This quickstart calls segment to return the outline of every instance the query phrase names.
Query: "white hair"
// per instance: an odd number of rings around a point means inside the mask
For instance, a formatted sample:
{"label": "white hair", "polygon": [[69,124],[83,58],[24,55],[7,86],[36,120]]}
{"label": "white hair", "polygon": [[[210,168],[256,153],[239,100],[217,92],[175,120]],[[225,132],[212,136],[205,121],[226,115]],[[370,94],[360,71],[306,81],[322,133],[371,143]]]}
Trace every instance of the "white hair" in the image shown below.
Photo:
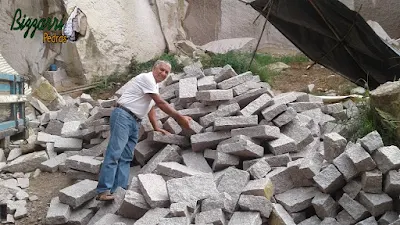
{"label": "white hair", "polygon": [[161,64],[165,64],[169,66],[171,70],[172,68],[171,63],[167,61],[163,60],[158,60],[154,63],[153,68],[153,69],[160,65]]}

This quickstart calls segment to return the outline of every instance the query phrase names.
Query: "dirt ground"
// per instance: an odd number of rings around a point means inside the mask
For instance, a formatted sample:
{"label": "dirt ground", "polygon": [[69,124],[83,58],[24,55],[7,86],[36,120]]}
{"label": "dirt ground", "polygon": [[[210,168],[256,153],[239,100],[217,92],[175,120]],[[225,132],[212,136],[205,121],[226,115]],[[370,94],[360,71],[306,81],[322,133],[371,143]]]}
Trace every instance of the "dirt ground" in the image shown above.
{"label": "dirt ground", "polygon": [[57,172],[58,173],[52,173],[42,172],[38,177],[30,179],[30,184],[27,191],[29,195],[36,195],[38,198],[38,200],[30,202],[31,201],[27,201],[28,216],[14,222],[17,225],[40,225],[45,224],[45,219],[50,202],[53,197],[57,197],[60,190],[73,184],[73,183],[65,174]]}
{"label": "dirt ground", "polygon": [[[320,94],[329,90],[333,90],[339,95],[344,95],[349,94],[349,91],[356,86],[346,79],[319,65],[316,65],[307,71],[306,67],[312,63],[310,61],[305,63],[296,63],[288,64],[292,67],[272,79],[271,83],[274,93],[294,91],[304,91],[310,83],[315,85],[313,93],[316,94]],[[31,179],[28,191],[30,195],[37,195],[39,200],[32,202],[28,202],[27,206],[28,210],[28,217],[16,221],[16,225],[25,225],[44,224],[44,221],[51,198],[58,196],[58,191],[73,184],[71,180],[69,180],[65,174],[59,173],[41,173],[39,177]],[[107,93],[102,93],[98,96],[91,96],[94,98],[106,99],[113,96],[114,92],[105,92]],[[82,93],[76,93],[71,97],[76,97],[82,94]],[[116,87],[114,91],[118,90]]]}

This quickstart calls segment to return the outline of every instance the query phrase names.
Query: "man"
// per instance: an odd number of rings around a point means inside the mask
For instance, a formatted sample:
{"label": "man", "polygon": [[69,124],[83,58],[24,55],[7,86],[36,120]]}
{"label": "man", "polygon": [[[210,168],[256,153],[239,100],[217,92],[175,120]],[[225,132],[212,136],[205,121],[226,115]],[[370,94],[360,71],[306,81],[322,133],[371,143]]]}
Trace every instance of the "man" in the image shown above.
{"label": "man", "polygon": [[113,194],[118,186],[127,189],[130,170],[130,164],[133,159],[133,151],[138,140],[138,135],[142,118],[147,114],[154,130],[167,134],[169,133],[158,126],[154,106],[155,104],[162,110],[176,120],[181,127],[185,128],[189,128],[190,117],[184,116],[179,113],[164,100],[160,97],[158,84],[166,79],[171,70],[171,64],[165,61],[158,60],[154,65],[151,72],[140,74],[128,82],[125,90],[117,102],[117,106],[112,113],[110,119],[110,139],[105,154],[103,163],[100,171],[97,189],[97,200],[106,201],[110,201],[114,199]]}

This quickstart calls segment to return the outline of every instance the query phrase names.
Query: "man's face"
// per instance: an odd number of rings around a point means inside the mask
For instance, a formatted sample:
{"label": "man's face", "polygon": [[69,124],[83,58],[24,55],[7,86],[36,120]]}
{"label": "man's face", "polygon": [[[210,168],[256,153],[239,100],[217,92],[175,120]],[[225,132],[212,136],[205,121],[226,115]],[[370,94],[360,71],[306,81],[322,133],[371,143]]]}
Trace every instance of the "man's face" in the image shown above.
{"label": "man's face", "polygon": [[168,75],[169,74],[171,69],[168,64],[162,63],[161,63],[153,69],[153,75],[157,83],[159,83],[166,79]]}

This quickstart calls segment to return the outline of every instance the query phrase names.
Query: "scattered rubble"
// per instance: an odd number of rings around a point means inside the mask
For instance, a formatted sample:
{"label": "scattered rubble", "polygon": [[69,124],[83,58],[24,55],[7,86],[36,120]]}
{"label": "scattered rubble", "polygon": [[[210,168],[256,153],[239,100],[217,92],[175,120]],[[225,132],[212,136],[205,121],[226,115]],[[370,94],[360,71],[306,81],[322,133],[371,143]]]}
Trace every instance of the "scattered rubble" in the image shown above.
{"label": "scattered rubble", "polygon": [[149,121],[146,117],[141,124],[139,141],[135,148],[135,160],[139,165],[131,168],[129,190],[117,189],[115,202],[104,204],[94,200],[97,177],[108,141],[110,116],[117,99],[95,101],[85,93],[78,99],[65,98],[67,106],[55,111],[37,110],[42,113],[29,123],[36,132],[35,151],[25,154],[18,149],[18,145],[6,155],[1,149],[0,159],[4,162],[0,182],[0,205],[7,204],[7,215],[1,223],[10,223],[29,214],[26,203],[38,199],[25,191],[29,186],[29,178],[37,176],[40,170],[50,172],[62,171],[76,183],[59,191],[58,197],[51,199],[46,217],[46,224],[143,224],[150,225],[183,224],[249,224],[253,225],[268,224],[395,224],[399,223],[400,165],[400,150],[395,146],[384,146],[380,134],[375,131],[353,143],[344,138],[351,129],[339,120],[350,120],[357,111],[357,105],[349,100],[344,103],[324,104],[320,98],[301,92],[292,92],[275,95],[268,84],[261,82],[258,76],[250,73],[238,74],[228,65],[222,68],[203,69],[197,63],[185,69],[185,73],[177,75],[171,74],[162,85],[160,92],[180,112],[193,118],[190,130],[181,129],[172,118],[158,110],[157,116],[162,126],[173,134],[166,135],[153,131]]}

